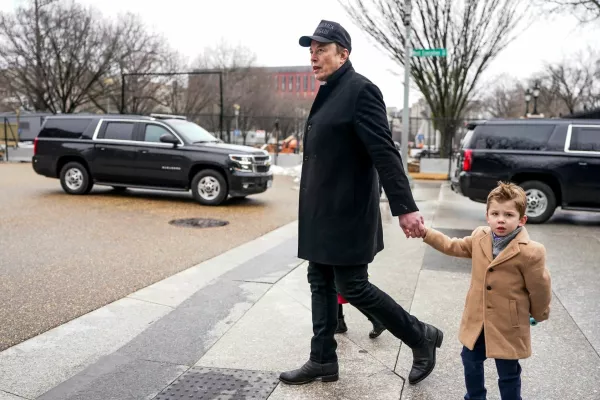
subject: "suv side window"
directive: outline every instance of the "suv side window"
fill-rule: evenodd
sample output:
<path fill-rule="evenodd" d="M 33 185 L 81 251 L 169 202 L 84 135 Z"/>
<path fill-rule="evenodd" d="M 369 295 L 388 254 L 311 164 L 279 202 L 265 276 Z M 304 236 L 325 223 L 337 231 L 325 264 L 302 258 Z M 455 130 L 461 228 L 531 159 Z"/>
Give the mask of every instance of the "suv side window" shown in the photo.
<path fill-rule="evenodd" d="M 105 121 L 106 126 L 103 133 L 104 134 L 100 136 L 104 139 L 121 140 L 129 141 L 133 140 L 134 122 L 116 122 L 111 121 L 107 122 Z"/>
<path fill-rule="evenodd" d="M 555 129 L 555 125 L 547 124 L 534 125 L 532 124 L 497 125 L 493 124 L 485 124 L 477 126 L 474 137 L 469 144 L 471 148 L 478 149 L 513 150 L 544 150 L 550 137 Z"/>
<path fill-rule="evenodd" d="M 160 137 L 165 134 L 172 136 L 174 135 L 171 132 L 162 126 L 154 124 L 146 124 L 144 131 L 143 141 L 147 142 L 160 143 Z"/>
<path fill-rule="evenodd" d="M 70 119 L 68 118 L 48 118 L 43 129 L 39 132 L 38 137 L 44 138 L 54 138 L 77 139 L 81 138 L 81 137 L 92 120 L 91 119 L 77 118 Z"/>
<path fill-rule="evenodd" d="M 572 126 L 571 135 L 571 139 L 569 147 L 569 150 L 574 151 L 581 151 L 600 152 L 600 126 L 595 127 L 587 126 Z"/>

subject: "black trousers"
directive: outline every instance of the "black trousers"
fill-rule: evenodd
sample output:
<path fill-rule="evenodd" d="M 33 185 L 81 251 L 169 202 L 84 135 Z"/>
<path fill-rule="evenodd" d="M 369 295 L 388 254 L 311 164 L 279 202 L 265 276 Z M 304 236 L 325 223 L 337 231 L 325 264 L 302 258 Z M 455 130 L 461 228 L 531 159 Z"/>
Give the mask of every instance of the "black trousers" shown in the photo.
<path fill-rule="evenodd" d="M 484 332 L 482 331 L 472 351 L 463 346 L 461 356 L 463 363 L 467 393 L 464 397 L 465 400 L 485 400 L 487 392 L 485 387 L 484 370 L 484 362 L 486 359 L 486 349 Z M 495 359 L 498 376 L 498 383 L 500 394 L 502 400 L 521 400 L 521 367 L 518 360 L 513 360 Z"/>
<path fill-rule="evenodd" d="M 337 291 L 352 305 L 372 316 L 388 329 L 387 330 L 411 348 L 420 346 L 423 342 L 425 329 L 424 324 L 407 312 L 387 294 L 368 281 L 367 265 L 345 266 L 333 266 L 309 262 L 308 271 L 308 281 L 310 285 L 312 297 L 312 309 L 313 337 L 311 341 L 311 349 L 310 360 L 319 363 L 328 363 L 337 361 L 337 343 L 334 336 L 337 325 L 338 306 L 337 301 Z"/>

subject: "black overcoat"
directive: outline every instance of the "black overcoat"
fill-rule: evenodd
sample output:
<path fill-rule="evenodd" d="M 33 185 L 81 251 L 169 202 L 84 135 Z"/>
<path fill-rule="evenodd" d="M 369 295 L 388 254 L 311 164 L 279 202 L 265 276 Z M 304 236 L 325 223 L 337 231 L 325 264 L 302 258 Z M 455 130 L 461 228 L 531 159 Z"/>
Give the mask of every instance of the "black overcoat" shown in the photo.
<path fill-rule="evenodd" d="M 355 71 L 348 60 L 319 90 L 311 109 L 307 122 L 303 140 L 304 148 L 299 201 L 299 232 L 298 257 L 313 262 L 331 265 L 357 265 L 370 263 L 378 252 L 384 248 L 382 225 L 379 203 L 378 174 L 394 216 L 418 211 L 409 186 L 400 155 L 394 145 L 389 127 L 383 96 L 377 86 Z"/>

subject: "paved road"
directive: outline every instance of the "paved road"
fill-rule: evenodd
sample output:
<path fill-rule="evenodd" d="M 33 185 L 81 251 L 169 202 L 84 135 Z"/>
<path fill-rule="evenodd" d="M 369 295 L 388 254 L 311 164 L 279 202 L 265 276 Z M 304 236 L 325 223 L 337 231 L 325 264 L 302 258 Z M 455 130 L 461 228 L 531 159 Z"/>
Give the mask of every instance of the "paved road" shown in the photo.
<path fill-rule="evenodd" d="M 297 215 L 297 191 L 291 178 L 277 176 L 271 191 L 242 200 L 232 200 L 220 207 L 204 207 L 193 201 L 190 194 L 131 190 L 124 194 L 116 194 L 109 188 L 97 187 L 87 196 L 69 196 L 62 191 L 59 181 L 35 175 L 30 164 L 0 164 L 0 286 L 0 351 L 151 284 L 257 237 L 295 219 Z M 193 217 L 229 220 L 228 226 L 206 229 L 180 228 L 168 224 L 172 219 Z"/>

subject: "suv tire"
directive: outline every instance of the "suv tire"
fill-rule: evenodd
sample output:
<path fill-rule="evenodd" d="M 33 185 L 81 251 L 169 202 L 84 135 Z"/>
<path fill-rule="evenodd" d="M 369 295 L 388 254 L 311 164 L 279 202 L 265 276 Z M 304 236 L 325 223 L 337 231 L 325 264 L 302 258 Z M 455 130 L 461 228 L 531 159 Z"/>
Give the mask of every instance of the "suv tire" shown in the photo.
<path fill-rule="evenodd" d="M 81 195 L 89 193 L 93 186 L 93 182 L 86 168 L 80 162 L 69 162 L 63 166 L 60 173 L 60 180 L 62 188 L 66 193 L 74 195 Z"/>
<path fill-rule="evenodd" d="M 556 196 L 552 189 L 546 184 L 540 181 L 526 181 L 519 185 L 525 190 L 527 197 L 527 209 L 533 208 L 536 211 L 528 215 L 527 221 L 533 224 L 540 224 L 544 223 L 552 217 L 556 209 Z"/>
<path fill-rule="evenodd" d="M 192 180 L 191 184 L 191 188 L 193 196 L 200 204 L 213 206 L 221 204 L 228 196 L 228 188 L 226 180 L 220 172 L 212 169 L 206 169 L 197 173 Z"/>

